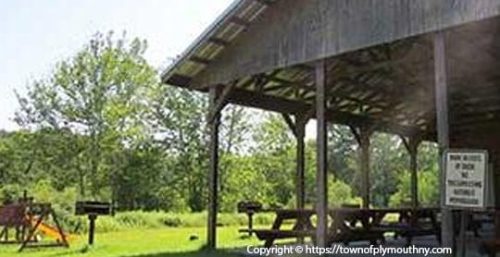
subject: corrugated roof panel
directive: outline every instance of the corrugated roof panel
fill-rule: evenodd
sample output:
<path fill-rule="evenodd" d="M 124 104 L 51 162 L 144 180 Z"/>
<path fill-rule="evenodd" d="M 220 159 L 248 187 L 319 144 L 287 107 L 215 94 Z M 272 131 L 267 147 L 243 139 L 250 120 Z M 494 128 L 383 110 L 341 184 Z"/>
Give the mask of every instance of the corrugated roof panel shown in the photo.
<path fill-rule="evenodd" d="M 211 44 L 205 44 L 198 52 L 198 56 L 202 57 L 209 60 L 213 60 L 214 58 L 224 47 L 219 45 Z"/>
<path fill-rule="evenodd" d="M 167 79 L 175 74 L 181 75 L 189 77 L 193 77 L 203 70 L 208 62 L 214 60 L 221 51 L 226 47 L 241 33 L 245 31 L 246 27 L 262 13 L 272 1 L 262 0 L 237 0 L 230 5 L 202 35 L 176 60 L 163 72 L 162 79 Z"/>
<path fill-rule="evenodd" d="M 245 30 L 245 28 L 240 26 L 231 25 L 221 29 L 217 34 L 216 37 L 224 40 L 230 44 L 239 34 Z"/>

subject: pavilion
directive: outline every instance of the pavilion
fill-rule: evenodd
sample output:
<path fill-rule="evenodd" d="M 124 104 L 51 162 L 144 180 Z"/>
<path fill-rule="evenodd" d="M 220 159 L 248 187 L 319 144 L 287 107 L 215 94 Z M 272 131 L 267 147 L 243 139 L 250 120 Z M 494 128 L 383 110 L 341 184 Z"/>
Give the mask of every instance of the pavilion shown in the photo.
<path fill-rule="evenodd" d="M 317 244 L 324 247 L 327 227 L 327 162 L 327 122 L 350 126 L 361 148 L 362 193 L 363 207 L 367 208 L 370 203 L 369 183 L 370 135 L 377 130 L 400 135 L 411 156 L 412 186 L 412 204 L 417 207 L 417 147 L 422 140 L 437 141 L 441 152 L 448 148 L 475 148 L 488 150 L 493 167 L 500 166 L 500 136 L 495 132 L 500 126 L 500 32 L 500 0 L 294 0 L 236 0 L 227 9 L 162 75 L 162 83 L 208 93 L 210 97 L 208 116 L 211 137 L 209 183 L 208 247 L 215 248 L 218 198 L 218 136 L 221 110 L 229 103 L 258 108 L 283 114 L 297 140 L 296 180 L 297 208 L 304 208 L 304 136 L 305 124 L 314 117 L 317 122 Z M 444 247 L 453 245 L 452 212 L 442 206 L 441 233 Z M 442 178 L 440 190 L 444 189 Z"/>

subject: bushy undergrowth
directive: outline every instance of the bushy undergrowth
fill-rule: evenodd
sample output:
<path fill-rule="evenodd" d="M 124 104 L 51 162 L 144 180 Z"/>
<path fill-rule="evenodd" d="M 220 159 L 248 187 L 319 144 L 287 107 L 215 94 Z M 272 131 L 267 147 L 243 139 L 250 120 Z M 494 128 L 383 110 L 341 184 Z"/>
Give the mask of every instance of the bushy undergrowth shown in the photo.
<path fill-rule="evenodd" d="M 202 227 L 206 226 L 207 216 L 206 212 L 200 213 L 178 213 L 156 212 L 132 211 L 118 213 L 114 216 L 99 216 L 96 225 L 96 232 L 111 232 L 129 229 L 133 229 L 142 228 L 146 229 L 155 228 L 182 227 Z M 227 213 L 223 213 L 218 215 L 218 226 L 246 226 L 249 220 L 245 214 Z M 78 233 L 83 233 L 87 231 L 88 222 L 86 217 L 77 217 L 73 216 L 66 220 L 66 229 Z M 274 219 L 273 214 L 262 213 L 254 216 L 254 225 L 271 225 Z M 79 226 L 78 231 L 74 231 L 75 226 Z"/>
<path fill-rule="evenodd" d="M 96 223 L 96 228 L 97 232 L 111 232 L 132 229 L 143 229 L 177 227 L 190 227 L 195 228 L 207 226 L 207 212 L 191 213 L 177 213 L 161 211 L 128 211 L 117 213 L 113 216 L 99 216 Z M 77 196 L 76 189 L 69 187 L 62 191 L 58 191 L 52 186 L 48 180 L 41 180 L 30 186 L 28 196 L 35 196 L 35 202 L 40 203 L 50 203 L 65 231 L 72 233 L 86 233 L 88 230 L 88 220 L 87 216 L 75 216 L 74 205 L 77 200 Z M 15 202 L 22 197 L 24 188 L 14 185 L 2 185 L 0 188 L 0 205 Z M 229 213 L 221 213 L 218 217 L 218 226 L 246 226 L 248 223 L 248 218 L 245 214 Z M 272 223 L 274 218 L 273 214 L 269 213 L 263 213 L 254 216 L 254 225 L 268 225 Z"/>

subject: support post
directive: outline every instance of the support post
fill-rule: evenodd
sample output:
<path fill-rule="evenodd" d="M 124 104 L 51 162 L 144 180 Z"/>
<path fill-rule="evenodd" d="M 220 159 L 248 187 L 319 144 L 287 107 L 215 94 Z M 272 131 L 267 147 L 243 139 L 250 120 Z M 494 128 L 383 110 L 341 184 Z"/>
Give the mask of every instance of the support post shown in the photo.
<path fill-rule="evenodd" d="M 418 173 L 417 175 L 418 167 L 417 159 L 418 155 L 418 147 L 420 143 L 420 141 L 413 137 L 410 137 L 408 144 L 408 150 L 410 157 L 410 161 L 411 183 L 411 197 L 412 207 L 416 209 L 419 205 L 418 192 Z"/>
<path fill-rule="evenodd" d="M 305 205 L 305 145 L 304 141 L 305 133 L 305 125 L 308 122 L 298 118 L 296 121 L 296 139 L 297 141 L 296 160 L 296 207 L 299 209 L 304 209 Z"/>
<path fill-rule="evenodd" d="M 305 127 L 310 117 L 308 113 L 300 113 L 295 115 L 295 123 L 287 113 L 282 115 L 285 121 L 289 127 L 292 131 L 295 137 L 297 142 L 296 149 L 296 176 L 295 180 L 296 190 L 296 209 L 305 209 L 305 146 L 304 142 L 305 132 Z M 297 243 L 301 244 L 304 243 L 304 237 L 297 237 Z"/>
<path fill-rule="evenodd" d="M 439 148 L 440 174 L 441 213 L 442 220 L 441 231 L 442 246 L 455 248 L 455 243 L 453 229 L 452 212 L 445 207 L 445 170 L 443 158 L 444 150 L 449 147 L 449 134 L 448 111 L 448 100 L 447 77 L 446 52 L 445 45 L 445 35 L 443 31 L 440 31 L 435 33 L 433 40 L 434 52 L 435 85 L 435 97 L 436 113 L 437 135 Z"/>
<path fill-rule="evenodd" d="M 370 138 L 373 131 L 369 128 L 365 126 L 358 128 L 350 126 L 351 131 L 353 134 L 360 148 L 360 159 L 361 183 L 362 207 L 365 208 L 369 208 L 370 202 Z"/>
<path fill-rule="evenodd" d="M 216 249 L 216 226 L 217 222 L 218 200 L 218 169 L 219 157 L 218 153 L 219 147 L 219 137 L 218 139 L 220 120 L 220 111 L 223 109 L 216 109 L 217 95 L 217 88 L 213 85 L 209 90 L 210 109 L 208 113 L 212 113 L 212 118 L 208 120 L 208 124 L 210 132 L 210 163 L 208 183 L 209 195 L 208 217 L 207 236 L 207 249 Z"/>
<path fill-rule="evenodd" d="M 326 114 L 326 67 L 325 60 L 321 60 L 316 63 L 315 71 L 316 89 L 316 107 L 317 129 L 317 158 L 316 156 L 317 166 L 316 180 L 317 186 L 317 204 L 316 202 L 317 224 L 316 239 L 318 247 L 326 247 L 327 241 L 327 227 L 328 223 L 327 218 L 327 207 L 328 200 L 327 191 L 327 147 Z"/>
<path fill-rule="evenodd" d="M 371 131 L 361 127 L 359 136 L 360 142 L 359 142 L 361 153 L 360 151 L 361 159 L 361 169 L 362 177 L 361 175 L 362 181 L 362 201 L 363 199 L 362 208 L 369 208 L 370 204 L 370 146 L 370 141 Z"/>
<path fill-rule="evenodd" d="M 296 157 L 296 205 L 297 209 L 305 209 L 305 146 L 304 142 L 305 132 L 305 128 L 308 118 L 306 118 L 302 115 L 296 115 L 295 128 L 295 134 L 297 142 Z M 304 237 L 297 237 L 297 244 L 304 244 Z"/>
<path fill-rule="evenodd" d="M 410 156 L 410 165 L 409 169 L 411 174 L 411 202 L 412 208 L 416 208 L 419 206 L 418 193 L 418 159 L 417 161 L 418 153 L 418 147 L 421 143 L 421 139 L 416 136 L 412 136 L 408 138 L 401 136 L 402 141 L 404 145 Z"/>

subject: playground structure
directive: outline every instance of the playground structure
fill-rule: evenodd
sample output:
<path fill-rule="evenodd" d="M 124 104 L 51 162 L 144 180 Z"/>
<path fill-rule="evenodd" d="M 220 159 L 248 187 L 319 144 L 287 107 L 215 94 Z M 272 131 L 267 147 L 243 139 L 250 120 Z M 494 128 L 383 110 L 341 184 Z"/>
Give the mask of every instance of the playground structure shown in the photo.
<path fill-rule="evenodd" d="M 69 247 L 68 239 L 69 235 L 65 234 L 60 225 L 56 215 L 50 203 L 34 203 L 32 199 L 25 197 L 14 203 L 0 206 L 0 244 L 21 244 L 19 251 L 20 252 L 27 248 L 52 247 Z M 41 235 L 54 240 L 52 241 L 40 240 Z M 9 238 L 9 234 L 13 229 L 15 233 L 12 238 Z M 50 222 L 55 225 L 49 225 Z"/>

